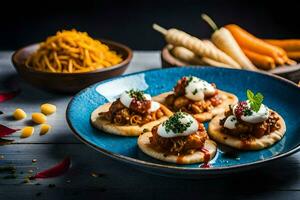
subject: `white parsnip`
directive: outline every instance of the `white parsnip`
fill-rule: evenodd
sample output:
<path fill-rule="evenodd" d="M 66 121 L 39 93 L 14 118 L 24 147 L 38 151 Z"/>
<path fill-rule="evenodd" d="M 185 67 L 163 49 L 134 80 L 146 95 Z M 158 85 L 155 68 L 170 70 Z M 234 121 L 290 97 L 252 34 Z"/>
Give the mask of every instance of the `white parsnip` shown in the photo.
<path fill-rule="evenodd" d="M 191 51 L 183 47 L 174 47 L 173 49 L 172 47 L 171 53 L 177 58 L 183 61 L 193 65 L 203 65 L 207 63 L 204 63 L 200 57 L 196 55 Z"/>
<path fill-rule="evenodd" d="M 155 24 L 154 23 L 153 28 L 166 36 L 165 37 L 165 38 L 167 42 L 175 46 L 181 46 L 193 52 L 197 55 L 203 57 L 211 58 L 212 59 L 229 65 L 233 67 L 234 68 L 240 68 L 240 65 L 232 59 L 232 58 L 221 51 L 217 51 L 214 49 L 210 47 L 205 45 L 201 40 L 186 33 L 177 29 L 172 28 L 172 29 L 167 30 Z"/>
<path fill-rule="evenodd" d="M 216 47 L 210 40 L 203 40 L 203 43 L 206 45 L 212 47 L 210 48 L 214 48 L 220 51 L 222 51 Z"/>
<path fill-rule="evenodd" d="M 215 23 L 208 15 L 204 14 L 201 15 L 201 16 L 203 20 L 207 22 L 209 25 L 214 31 L 214 32 L 211 37 L 211 39 L 214 44 L 218 48 L 224 52 L 236 61 L 242 68 L 250 70 L 257 70 L 257 69 L 248 58 L 244 53 L 230 32 L 230 31 L 223 27 L 219 29 Z"/>
<path fill-rule="evenodd" d="M 202 61 L 208 65 L 217 67 L 232 68 L 233 68 L 233 67 L 227 64 L 216 61 L 212 59 L 206 57 L 202 57 Z"/>
<path fill-rule="evenodd" d="M 238 44 L 235 40 L 232 35 L 227 29 L 223 27 L 213 33 L 211 37 L 212 42 L 220 49 L 230 56 L 231 57 L 237 62 L 238 62 L 241 67 L 245 69 L 252 70 L 257 70 L 257 69 L 248 58 L 244 53 Z"/>
<path fill-rule="evenodd" d="M 212 66 L 221 67 L 232 68 L 232 67 L 226 64 L 222 63 L 219 62 L 206 57 L 200 57 L 196 55 L 191 51 L 183 47 L 174 47 L 171 51 L 174 56 L 179 59 L 187 63 L 194 65 L 208 65 Z"/>

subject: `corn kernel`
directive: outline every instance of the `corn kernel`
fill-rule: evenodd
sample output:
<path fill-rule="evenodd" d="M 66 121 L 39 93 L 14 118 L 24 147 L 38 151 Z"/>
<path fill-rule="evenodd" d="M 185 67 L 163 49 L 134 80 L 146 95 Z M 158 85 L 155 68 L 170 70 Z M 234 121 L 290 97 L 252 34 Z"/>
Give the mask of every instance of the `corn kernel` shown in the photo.
<path fill-rule="evenodd" d="M 40 113 L 32 113 L 32 121 L 38 124 L 42 124 L 46 122 L 47 120 L 46 116 L 44 114 Z"/>
<path fill-rule="evenodd" d="M 56 107 L 55 105 L 46 103 L 47 104 L 42 104 L 41 107 L 41 112 L 46 115 L 50 115 L 56 112 Z"/>
<path fill-rule="evenodd" d="M 13 116 L 16 120 L 20 120 L 26 118 L 27 116 L 28 115 L 24 112 L 25 111 L 19 108 L 18 108 L 14 111 Z"/>
<path fill-rule="evenodd" d="M 51 127 L 49 124 L 42 124 L 40 128 L 40 135 L 44 135 L 50 131 Z"/>
<path fill-rule="evenodd" d="M 21 134 L 21 138 L 26 138 L 31 136 L 34 132 L 34 127 L 30 126 L 26 126 L 28 127 L 24 127 L 22 130 Z"/>

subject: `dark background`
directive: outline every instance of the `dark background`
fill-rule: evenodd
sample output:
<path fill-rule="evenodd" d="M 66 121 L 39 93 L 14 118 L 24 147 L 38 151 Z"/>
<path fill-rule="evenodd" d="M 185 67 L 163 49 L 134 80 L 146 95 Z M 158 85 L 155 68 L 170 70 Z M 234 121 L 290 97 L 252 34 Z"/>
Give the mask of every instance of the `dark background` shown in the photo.
<path fill-rule="evenodd" d="M 209 27 L 201 20 L 200 15 L 204 12 L 210 15 L 220 26 L 225 24 L 232 23 L 238 24 L 259 37 L 272 38 L 300 38 L 299 20 L 300 2 L 288 0 L 275 1 L 263 0 L 259 1 L 213 0 L 174 0 L 170 1 L 154 0 L 125 0 L 121 1 L 111 0 L 88 0 L 76 1 L 50 0 L 38 1 L 28 0 L 26 1 L 7 1 L 1 7 L 0 50 L 16 49 L 25 45 L 41 41 L 58 30 L 75 28 L 78 30 L 88 32 L 92 37 L 112 39 L 127 44 L 132 48 L 142 50 L 159 49 L 164 45 L 164 41 L 160 34 L 151 29 L 151 25 L 155 22 L 165 27 L 177 27 L 199 37 L 209 37 L 211 31 Z"/>

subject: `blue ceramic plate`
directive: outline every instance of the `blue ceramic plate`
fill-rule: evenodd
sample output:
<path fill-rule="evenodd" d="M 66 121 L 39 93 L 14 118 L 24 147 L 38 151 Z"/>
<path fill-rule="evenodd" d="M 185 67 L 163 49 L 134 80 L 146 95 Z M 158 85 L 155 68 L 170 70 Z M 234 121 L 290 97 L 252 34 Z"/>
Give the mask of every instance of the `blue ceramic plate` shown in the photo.
<path fill-rule="evenodd" d="M 85 143 L 102 153 L 134 167 L 146 171 L 163 175 L 172 175 L 190 177 L 196 178 L 208 175 L 215 175 L 234 172 L 238 170 L 254 168 L 269 163 L 274 160 L 294 153 L 300 149 L 300 111 L 299 107 L 300 97 L 300 89 L 293 83 L 277 77 L 255 72 L 222 68 L 202 67 L 188 68 L 172 68 L 160 70 L 154 70 L 137 73 L 116 78 L 101 82 L 91 86 L 77 94 L 70 103 L 67 110 L 67 120 L 71 128 L 77 137 Z M 250 89 L 256 92 L 261 92 L 265 97 L 264 103 L 282 115 L 285 120 L 287 127 L 287 131 L 283 139 L 271 147 L 260 151 L 233 151 L 230 148 L 219 145 L 218 152 L 214 159 L 210 162 L 211 168 L 200 168 L 199 164 L 187 165 L 180 165 L 172 164 L 156 160 L 149 157 L 140 151 L 136 143 L 138 138 L 116 136 L 105 133 L 92 127 L 90 123 L 90 116 L 93 110 L 105 103 L 113 100 L 122 92 L 127 89 L 134 88 L 138 88 L 147 92 L 154 96 L 164 92 L 172 90 L 178 79 L 188 75 L 196 76 L 216 84 L 218 88 L 235 94 L 240 99 L 245 99 L 245 90 Z"/>

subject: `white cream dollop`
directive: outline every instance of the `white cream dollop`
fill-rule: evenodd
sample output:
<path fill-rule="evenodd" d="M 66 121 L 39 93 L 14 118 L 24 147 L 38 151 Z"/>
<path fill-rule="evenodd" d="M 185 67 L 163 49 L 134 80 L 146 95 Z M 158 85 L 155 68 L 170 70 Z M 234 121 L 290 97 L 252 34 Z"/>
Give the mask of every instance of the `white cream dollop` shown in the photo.
<path fill-rule="evenodd" d="M 229 115 L 231 116 L 228 116 L 224 123 L 224 127 L 230 129 L 235 129 L 236 127 L 237 120 L 235 116 L 233 115 Z"/>
<path fill-rule="evenodd" d="M 160 107 L 160 104 L 158 102 L 152 101 L 151 102 L 151 106 L 148 111 L 149 113 L 157 111 Z"/>
<path fill-rule="evenodd" d="M 189 99 L 195 101 L 199 101 L 204 100 L 205 96 L 210 96 L 214 94 L 216 89 L 209 83 L 203 80 L 193 76 L 189 77 L 186 78 L 188 78 L 189 81 L 186 87 L 185 88 L 185 96 Z M 191 80 L 189 80 L 190 79 L 191 77 Z"/>
<path fill-rule="evenodd" d="M 264 121 L 268 119 L 270 114 L 268 107 L 263 104 L 261 104 L 260 109 L 256 113 L 255 111 L 251 109 L 250 104 L 247 100 L 247 107 L 252 110 L 250 115 L 244 115 L 244 114 L 239 118 L 243 121 L 250 123 L 259 123 Z M 237 107 L 237 105 L 236 104 L 233 108 L 233 112 L 234 114 Z"/>
<path fill-rule="evenodd" d="M 131 103 L 134 98 L 131 97 L 128 91 L 124 91 L 120 96 L 120 100 L 122 104 L 128 108 L 129 108 Z M 151 101 L 151 106 L 148 111 L 149 112 L 154 112 L 160 108 L 160 104 L 158 102 L 152 101 L 151 95 L 147 94 L 143 94 L 144 98 L 147 100 Z"/>
<path fill-rule="evenodd" d="M 131 103 L 133 99 L 134 98 L 130 97 L 129 93 L 125 91 L 126 92 L 123 92 L 120 96 L 120 100 L 122 104 L 128 108 L 129 108 Z"/>
<path fill-rule="evenodd" d="M 179 118 L 178 123 L 179 123 L 186 126 L 188 123 L 189 125 L 190 126 L 186 127 L 186 130 L 180 133 L 176 133 L 172 131 L 174 130 L 167 130 L 166 126 L 167 122 L 165 122 L 159 125 L 158 128 L 157 132 L 159 136 L 166 138 L 170 138 L 182 136 L 187 136 L 194 133 L 198 130 L 198 125 L 199 127 L 197 120 L 194 118 L 189 114 L 185 113 L 180 113 L 182 114 L 182 118 Z M 176 115 L 177 113 L 173 114 Z M 170 120 L 172 117 L 169 119 Z"/>

